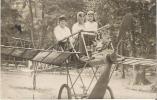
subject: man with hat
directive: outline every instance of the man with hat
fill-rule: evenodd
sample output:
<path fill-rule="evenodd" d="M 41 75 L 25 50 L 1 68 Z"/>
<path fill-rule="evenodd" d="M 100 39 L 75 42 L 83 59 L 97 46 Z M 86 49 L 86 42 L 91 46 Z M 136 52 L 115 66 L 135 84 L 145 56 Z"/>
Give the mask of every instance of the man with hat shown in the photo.
<path fill-rule="evenodd" d="M 59 17 L 59 21 L 58 25 L 54 28 L 54 34 L 59 45 L 60 46 L 62 47 L 62 50 L 66 50 L 68 48 L 67 45 L 68 47 L 67 43 L 68 45 L 68 40 L 69 40 L 71 44 L 72 40 L 72 38 L 66 39 L 64 41 L 64 38 L 69 37 L 71 34 L 70 30 L 66 25 L 66 17 L 63 15 Z"/>

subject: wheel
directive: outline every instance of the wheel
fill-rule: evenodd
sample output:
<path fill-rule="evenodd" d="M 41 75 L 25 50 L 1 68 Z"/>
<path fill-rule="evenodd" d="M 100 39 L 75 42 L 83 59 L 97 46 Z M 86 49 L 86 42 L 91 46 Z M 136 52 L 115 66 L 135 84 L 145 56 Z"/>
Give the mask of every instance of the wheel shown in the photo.
<path fill-rule="evenodd" d="M 72 97 L 70 89 L 68 85 L 67 84 L 63 84 L 60 88 L 58 96 L 58 99 L 72 99 Z M 65 91 L 66 89 L 66 93 Z"/>
<path fill-rule="evenodd" d="M 112 90 L 108 85 L 106 91 L 106 92 L 104 96 L 104 99 L 114 99 L 114 96 Z"/>

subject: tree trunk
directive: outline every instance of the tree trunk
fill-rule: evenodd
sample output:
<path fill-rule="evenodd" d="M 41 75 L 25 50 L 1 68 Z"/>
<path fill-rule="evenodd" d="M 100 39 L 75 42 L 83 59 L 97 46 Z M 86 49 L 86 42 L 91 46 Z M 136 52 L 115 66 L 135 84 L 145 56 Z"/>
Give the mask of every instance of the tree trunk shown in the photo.
<path fill-rule="evenodd" d="M 45 44 L 43 43 L 45 43 L 45 39 L 47 35 L 47 20 L 44 19 L 45 15 L 45 11 L 44 13 L 45 9 L 45 6 L 43 2 L 42 5 L 42 28 L 41 26 L 42 30 L 42 33 L 41 34 L 39 48 L 45 49 L 43 48 L 45 48 Z"/>
<path fill-rule="evenodd" d="M 133 68 L 133 85 L 146 85 L 151 83 L 146 79 L 145 74 L 145 69 L 141 67 L 143 66 L 138 65 L 134 65 Z"/>
<path fill-rule="evenodd" d="M 125 56 L 125 49 L 123 41 L 120 46 L 120 53 L 121 55 Z M 121 78 L 124 79 L 125 79 L 125 65 L 121 64 L 121 72 L 122 74 Z"/>
<path fill-rule="evenodd" d="M 29 7 L 31 18 L 31 40 L 34 48 L 35 48 L 34 39 L 34 27 L 33 20 L 34 22 L 33 17 L 32 7 L 31 0 L 27 0 L 29 1 Z"/>
<path fill-rule="evenodd" d="M 132 31 L 133 30 L 133 26 L 134 18 L 132 13 L 127 13 L 123 18 L 119 31 L 119 33 L 117 41 L 117 45 L 116 48 L 121 40 L 125 40 L 126 37 L 127 39 L 126 33 Z M 126 47 L 123 41 L 122 41 L 120 45 L 121 46 L 120 49 L 120 55 L 124 56 L 128 56 L 126 53 Z M 125 66 L 124 65 L 120 68 L 122 68 L 121 73 L 122 71 L 122 78 L 125 78 Z"/>
<path fill-rule="evenodd" d="M 155 83 L 151 86 L 152 91 L 157 93 L 157 76 L 156 74 L 156 79 Z M 156 69 L 156 71 L 157 71 L 157 70 Z"/>

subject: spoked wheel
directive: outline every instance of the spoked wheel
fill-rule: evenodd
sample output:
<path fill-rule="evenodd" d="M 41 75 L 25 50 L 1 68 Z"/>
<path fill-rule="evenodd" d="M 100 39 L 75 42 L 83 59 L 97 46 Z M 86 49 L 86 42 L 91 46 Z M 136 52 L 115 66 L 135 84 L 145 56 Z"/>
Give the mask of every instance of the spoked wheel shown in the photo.
<path fill-rule="evenodd" d="M 63 84 L 60 88 L 58 96 L 58 99 L 72 99 L 72 97 L 70 89 L 68 85 L 67 84 Z"/>
<path fill-rule="evenodd" d="M 106 92 L 104 96 L 104 99 L 114 99 L 114 96 L 112 90 L 108 85 L 106 91 Z"/>

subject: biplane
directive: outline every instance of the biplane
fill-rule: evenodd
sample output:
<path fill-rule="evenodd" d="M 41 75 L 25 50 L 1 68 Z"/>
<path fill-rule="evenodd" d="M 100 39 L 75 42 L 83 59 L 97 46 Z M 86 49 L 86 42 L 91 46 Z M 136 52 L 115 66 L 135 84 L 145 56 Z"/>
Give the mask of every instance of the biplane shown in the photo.
<path fill-rule="evenodd" d="M 112 64 L 116 63 L 133 64 L 148 64 L 153 66 L 157 66 L 157 62 L 155 60 L 149 59 L 136 58 L 136 59 L 132 57 L 122 57 L 118 55 L 114 52 L 114 49 L 112 44 L 111 41 L 106 44 L 106 47 L 102 46 L 96 47 L 96 49 L 90 52 L 92 52 L 93 53 L 89 53 L 83 34 L 90 33 L 92 32 L 84 31 L 79 32 L 68 37 L 63 39 L 63 40 L 68 39 L 74 35 L 78 35 L 79 39 L 81 38 L 85 49 L 85 53 L 83 57 L 81 55 L 80 57 L 81 53 L 80 51 L 75 49 L 75 46 L 78 46 L 76 45 L 72 45 L 71 51 L 57 50 L 56 47 L 59 44 L 56 44 L 52 46 L 45 50 L 41 49 L 37 49 L 28 47 L 26 49 L 22 43 L 23 40 L 16 38 L 15 39 L 20 42 L 22 46 L 9 46 L 1 45 L 1 54 L 4 55 L 9 55 L 15 57 L 32 61 L 34 70 L 33 73 L 33 89 L 36 89 L 36 76 L 38 72 L 42 72 L 48 69 L 39 69 L 39 66 L 42 66 L 42 64 L 53 65 L 57 66 L 57 68 L 61 68 L 64 67 L 66 71 L 67 81 L 67 82 L 63 84 L 60 88 L 58 95 L 58 99 L 64 98 L 66 98 L 62 96 L 65 95 L 63 91 L 66 90 L 67 94 L 66 95 L 68 99 L 77 98 L 82 98 L 99 99 L 104 98 L 107 93 L 107 98 L 112 98 L 113 100 L 114 96 L 112 90 L 108 85 L 110 79 L 115 69 L 116 68 L 112 68 Z M 88 68 L 92 68 L 93 75 L 88 85 L 89 86 L 85 86 L 82 76 L 83 71 L 86 69 L 88 70 Z M 74 89 L 75 85 L 79 80 L 79 78 L 81 83 L 83 91 L 81 95 L 76 93 L 76 90 Z M 70 71 L 73 67 L 77 71 L 77 75 L 75 79 L 72 79 L 72 74 L 71 76 Z M 102 65 L 104 69 L 103 71 L 99 77 L 96 75 L 100 67 L 102 67 Z M 91 85 L 93 82 L 95 78 L 97 80 L 94 87 L 93 86 L 91 91 L 88 90 L 91 88 Z M 102 35 L 109 36 L 104 33 L 100 33 L 96 35 Z M 98 30 L 101 30 L 105 28 L 106 27 L 103 27 Z M 72 59 L 75 58 L 76 60 Z M 110 39 L 110 37 L 107 38 Z"/>

